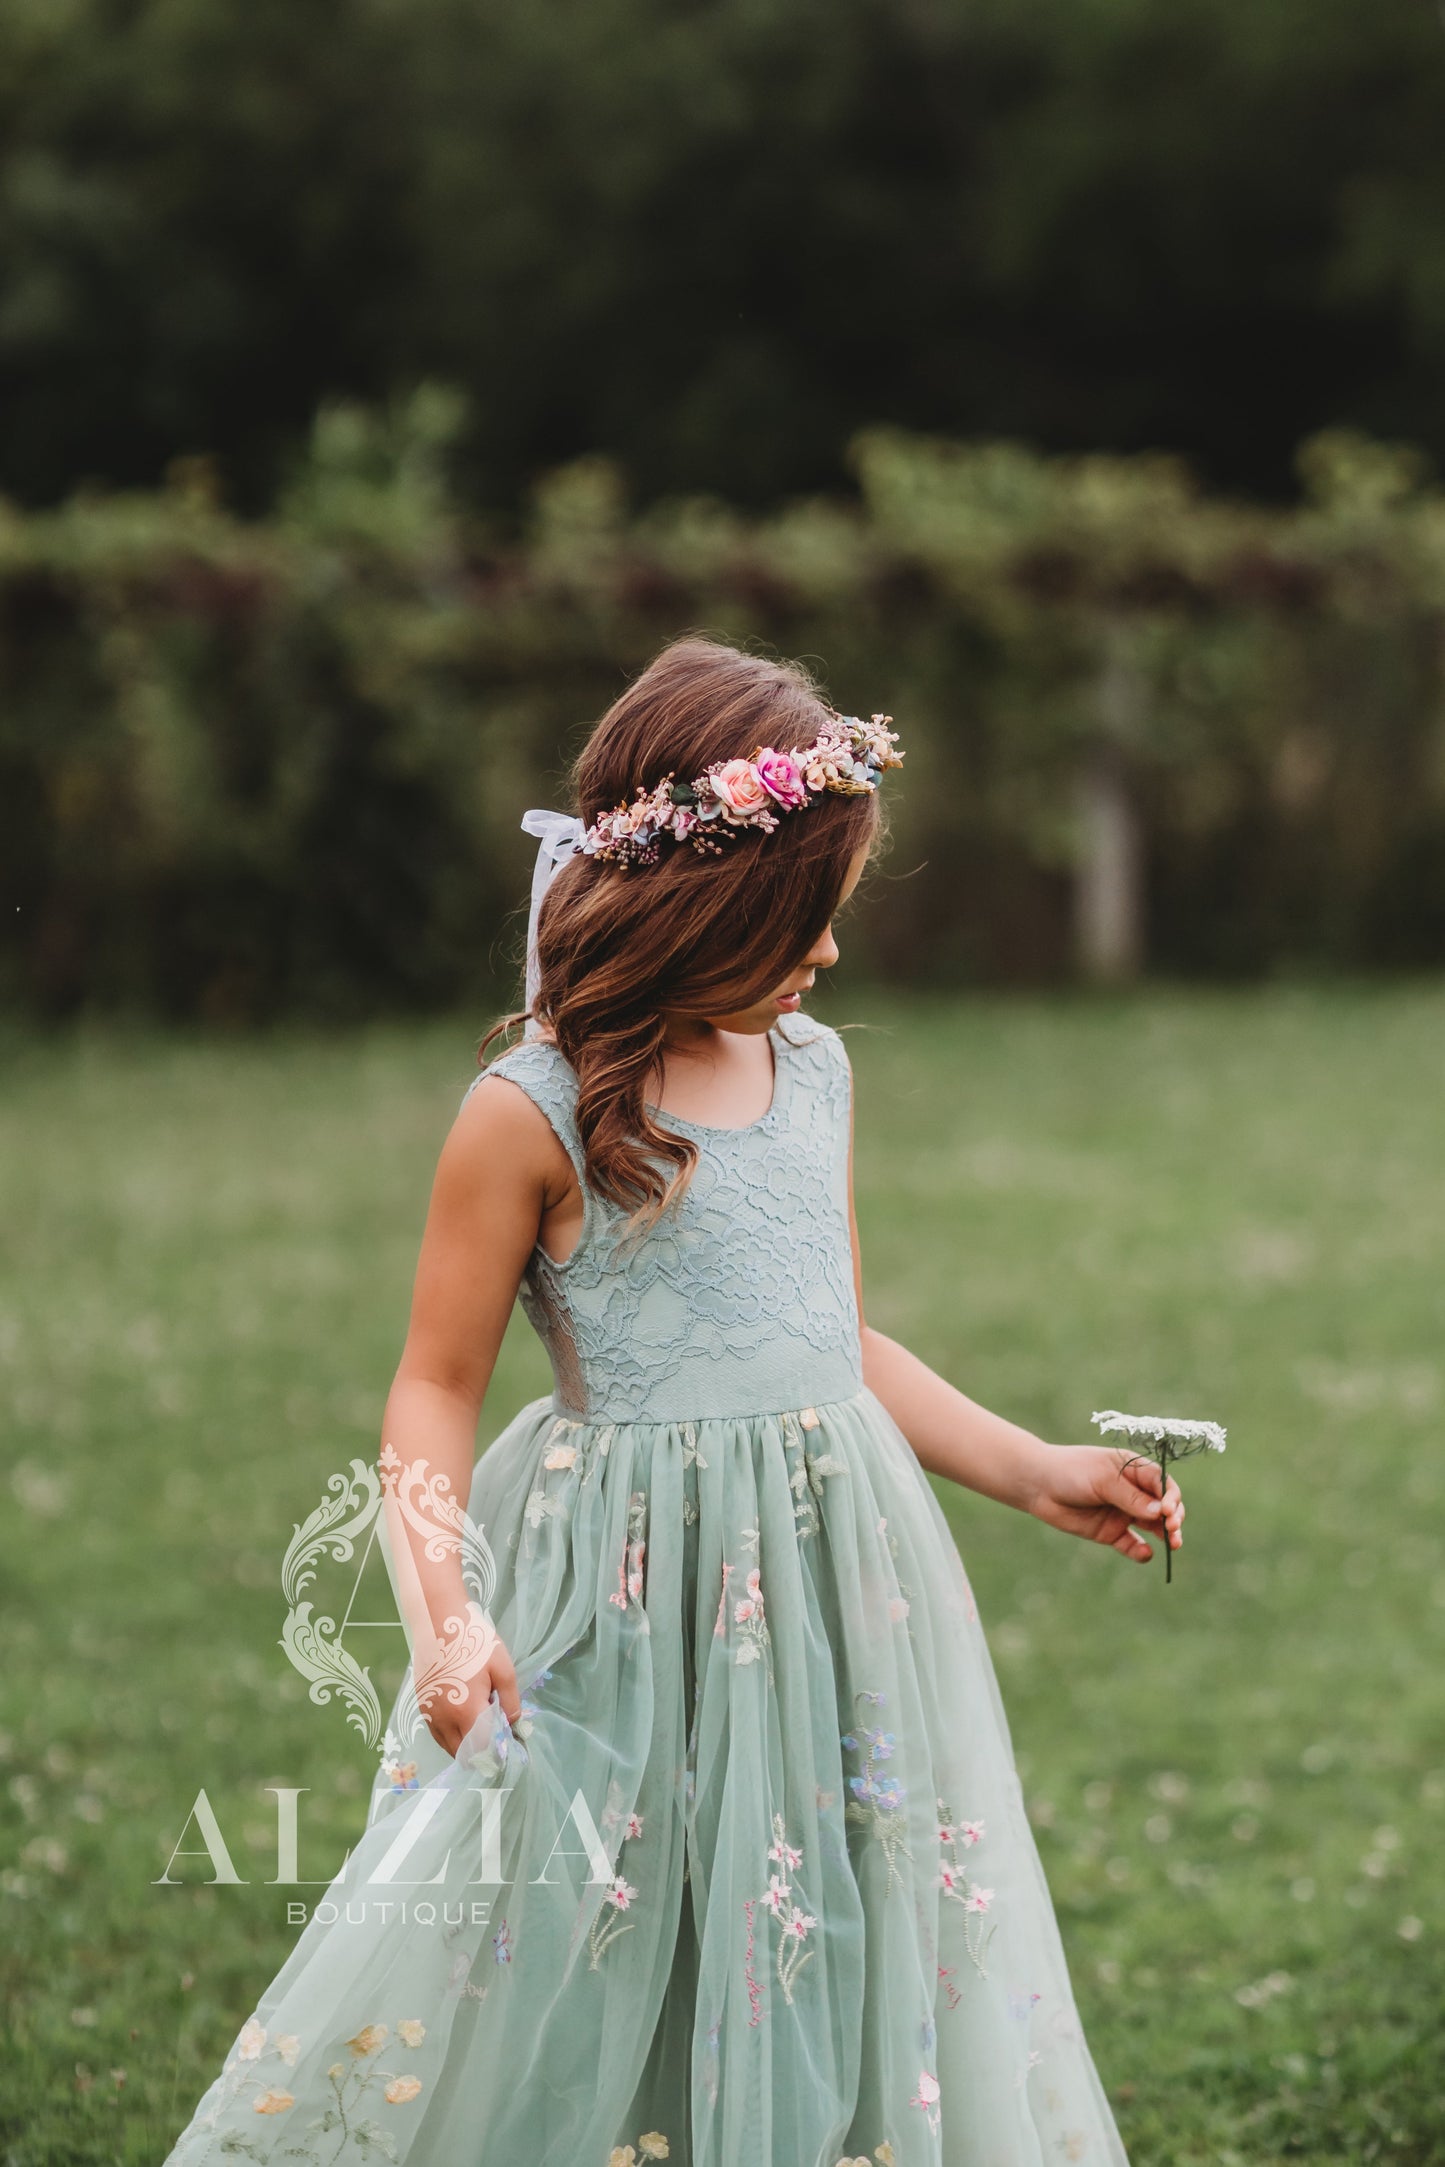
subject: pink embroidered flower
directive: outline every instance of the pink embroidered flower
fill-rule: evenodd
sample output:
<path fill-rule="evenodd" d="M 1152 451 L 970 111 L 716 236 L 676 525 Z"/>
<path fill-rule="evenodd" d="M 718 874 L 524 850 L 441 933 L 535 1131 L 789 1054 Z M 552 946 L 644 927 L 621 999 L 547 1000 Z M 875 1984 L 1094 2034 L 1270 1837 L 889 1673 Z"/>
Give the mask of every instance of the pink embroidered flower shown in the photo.
<path fill-rule="evenodd" d="M 770 796 L 785 809 L 793 809 L 806 801 L 807 787 L 799 764 L 791 754 L 765 747 L 759 752 L 755 764 L 757 775 Z"/>
<path fill-rule="evenodd" d="M 951 1895 L 962 1896 L 966 1887 L 966 1879 L 957 1869 L 945 1863 L 941 1868 L 937 1885 Z"/>
<path fill-rule="evenodd" d="M 628 1817 L 625 1832 L 625 1839 L 641 1838 L 642 1830 L 642 1817 L 635 1812 L 631 1812 Z"/>
<path fill-rule="evenodd" d="M 760 1569 L 754 1568 L 747 1573 L 746 1583 L 747 1595 L 736 1603 L 734 1611 L 735 1622 L 741 1623 L 755 1615 L 761 1619 L 764 1607 L 764 1603 L 760 1585 Z"/>
<path fill-rule="evenodd" d="M 768 1849 L 767 1856 L 780 1862 L 790 1869 L 797 1869 L 802 1864 L 802 1851 L 790 1844 L 780 1835 Z"/>
<path fill-rule="evenodd" d="M 987 1912 L 992 1902 L 995 1892 L 989 1889 L 974 1887 L 966 1899 L 965 1908 L 971 1912 L 982 1913 Z"/>
<path fill-rule="evenodd" d="M 628 1884 L 620 1874 L 610 1884 L 605 1892 L 606 1900 L 612 1904 L 619 1910 L 625 1910 L 639 1893 L 638 1889 Z"/>
<path fill-rule="evenodd" d="M 960 1826 L 957 1839 L 967 1847 L 970 1847 L 983 1839 L 986 1832 L 984 1821 L 965 1821 Z"/>
<path fill-rule="evenodd" d="M 742 819 L 767 809 L 770 801 L 769 794 L 754 764 L 748 760 L 735 758 L 708 770 L 713 790 L 728 812 Z"/>
<path fill-rule="evenodd" d="M 811 1928 L 817 1924 L 816 1917 L 806 1914 L 798 1907 L 794 1907 L 784 1926 L 784 1932 L 794 1937 L 801 1942 Z"/>
<path fill-rule="evenodd" d="M 923 2109 L 930 2127 L 936 2130 L 940 2121 L 939 2105 L 941 2090 L 937 2077 L 925 2069 L 920 2072 L 918 2089 L 909 2102 Z"/>
<path fill-rule="evenodd" d="M 783 1916 L 791 1897 L 791 1888 L 787 1881 L 775 1874 L 770 1877 L 768 1890 L 762 1900 L 775 1915 Z"/>

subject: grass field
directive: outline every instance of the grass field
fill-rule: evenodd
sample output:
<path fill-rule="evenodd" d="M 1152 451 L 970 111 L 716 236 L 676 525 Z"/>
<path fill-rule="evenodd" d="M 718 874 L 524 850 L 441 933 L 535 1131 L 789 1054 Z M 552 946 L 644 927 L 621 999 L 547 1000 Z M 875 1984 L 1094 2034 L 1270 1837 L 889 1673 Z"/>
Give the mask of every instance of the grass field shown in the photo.
<path fill-rule="evenodd" d="M 1445 2161 L 1445 1452 L 1445 989 L 1417 988 L 1132 997 L 1116 1002 L 970 1001 L 903 1006 L 857 993 L 820 1010 L 849 1033 L 858 1086 L 858 1193 L 869 1315 L 978 1397 L 1057 1439 L 1082 1439 L 1100 1406 L 1206 1414 L 1229 1424 L 1229 1451 L 1184 1470 L 1191 1518 L 1173 1584 L 962 1492 L 945 1497 L 987 1624 L 1091 2042 L 1136 2167 L 1342 2160 Z M 336 1708 L 314 1709 L 279 1647 L 281 1551 L 337 1467 L 375 1452 L 436 1152 L 471 1068 L 472 1021 L 248 1041 L 89 1031 L 66 1043 L 0 1042 L 0 1405 L 5 1443 L 0 1905 L 6 2032 L 0 2127 L 2 2167 L 156 2167 L 289 1944 L 268 1785 L 304 1786 L 301 1871 L 324 1883 L 358 1831 L 374 1762 Z M 209 1887 L 203 1858 L 154 1886 L 204 1785 L 246 1886 Z M 545 1383 L 539 1354 L 516 1319 L 482 1424 L 485 1439 Z"/>

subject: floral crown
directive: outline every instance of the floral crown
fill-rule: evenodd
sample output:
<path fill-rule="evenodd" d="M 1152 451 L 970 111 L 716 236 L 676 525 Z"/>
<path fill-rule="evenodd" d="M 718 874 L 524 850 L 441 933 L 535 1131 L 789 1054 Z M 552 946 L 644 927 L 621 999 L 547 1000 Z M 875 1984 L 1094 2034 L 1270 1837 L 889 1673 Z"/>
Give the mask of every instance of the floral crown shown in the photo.
<path fill-rule="evenodd" d="M 576 847 L 585 855 L 623 864 L 652 865 L 659 859 L 663 839 L 689 843 L 700 852 L 721 852 L 726 840 L 747 829 L 773 833 L 782 814 L 799 811 L 828 793 L 861 794 L 875 791 L 882 771 L 903 763 L 889 715 L 876 714 L 866 721 L 832 712 L 832 718 L 813 744 L 788 753 L 763 745 L 749 758 L 738 757 L 713 764 L 689 783 L 668 775 L 650 790 L 639 791 L 634 800 L 600 816 L 582 835 Z"/>

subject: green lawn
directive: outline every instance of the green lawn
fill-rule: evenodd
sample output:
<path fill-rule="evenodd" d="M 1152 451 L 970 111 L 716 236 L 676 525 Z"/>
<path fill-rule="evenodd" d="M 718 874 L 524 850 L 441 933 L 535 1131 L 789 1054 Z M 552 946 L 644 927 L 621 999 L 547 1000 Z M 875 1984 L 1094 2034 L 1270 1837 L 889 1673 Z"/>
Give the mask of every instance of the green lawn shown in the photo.
<path fill-rule="evenodd" d="M 1090 2037 L 1135 2164 L 1444 2159 L 1445 1460 L 1440 1441 L 1445 1310 L 1445 989 L 1186 995 L 1162 992 L 1114 1003 L 981 1000 L 903 1006 L 855 992 L 822 1013 L 857 1016 L 859 1204 L 870 1315 L 974 1395 L 1058 1439 L 1081 1439 L 1103 1405 L 1213 1416 L 1229 1424 L 1229 1452 L 1185 1469 L 1191 1519 L 1173 1584 L 965 1494 L 946 1497 L 989 1631 Z M 301 1871 L 325 1881 L 359 1828 L 373 1761 L 337 1708 L 313 1709 L 279 1647 L 281 1551 L 336 1467 L 374 1453 L 437 1148 L 472 1067 L 473 1019 L 241 1042 L 98 1030 L 50 1045 L 11 1032 L 0 1044 L 0 1398 L 5 1442 L 1 1914 L 7 2035 L 0 2127 L 2 2167 L 156 2166 L 292 1939 L 275 1875 L 273 1784 L 305 1785 Z M 204 1784 L 247 1885 L 154 1885 Z M 515 1321 L 483 1423 L 487 1437 L 544 1384 L 539 1355 Z"/>

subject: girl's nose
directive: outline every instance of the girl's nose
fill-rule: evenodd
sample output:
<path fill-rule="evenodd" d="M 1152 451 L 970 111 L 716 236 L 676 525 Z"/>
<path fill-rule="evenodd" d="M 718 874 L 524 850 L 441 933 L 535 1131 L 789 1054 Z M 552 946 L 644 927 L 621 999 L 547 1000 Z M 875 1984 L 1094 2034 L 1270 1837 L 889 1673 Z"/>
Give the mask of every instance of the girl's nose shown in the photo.
<path fill-rule="evenodd" d="M 825 928 L 804 959 L 804 966 L 811 968 L 831 968 L 839 959 L 839 950 L 830 925 Z"/>

